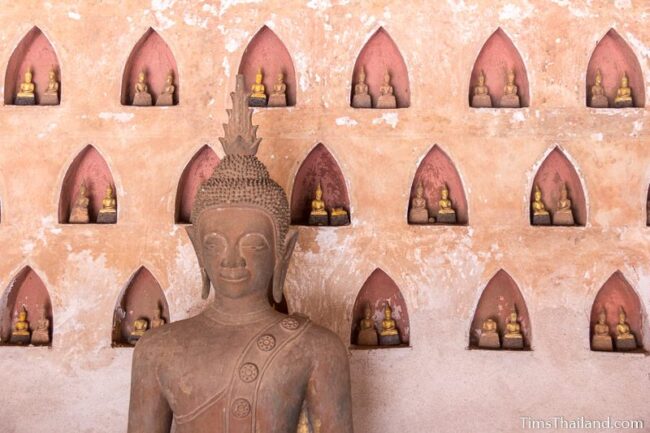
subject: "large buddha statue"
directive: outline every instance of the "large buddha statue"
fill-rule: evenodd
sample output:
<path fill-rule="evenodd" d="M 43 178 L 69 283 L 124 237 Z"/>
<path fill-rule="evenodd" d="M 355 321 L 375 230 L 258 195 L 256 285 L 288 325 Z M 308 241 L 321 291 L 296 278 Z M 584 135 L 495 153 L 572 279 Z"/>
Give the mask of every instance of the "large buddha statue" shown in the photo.
<path fill-rule="evenodd" d="M 30 343 L 31 339 L 30 323 L 27 319 L 27 311 L 24 305 L 19 312 L 10 337 L 10 343 L 15 344 L 26 345 Z"/>
<path fill-rule="evenodd" d="M 515 83 L 515 72 L 511 69 L 508 70 L 506 79 L 507 79 L 500 102 L 500 107 L 505 108 L 520 108 L 520 100 L 518 94 L 518 89 Z"/>
<path fill-rule="evenodd" d="M 379 336 L 379 341 L 380 345 L 397 345 L 401 344 L 401 340 L 398 328 L 397 328 L 395 320 L 392 317 L 392 309 L 387 301 L 384 310 L 384 318 L 381 323 L 382 323 L 382 327 Z"/>
<path fill-rule="evenodd" d="M 380 94 L 377 100 L 376 108 L 387 109 L 392 109 L 397 108 L 396 98 L 394 94 L 394 90 L 392 85 L 390 84 L 391 78 L 390 74 L 388 70 L 386 70 L 384 76 L 384 80 L 382 85 L 380 88 Z"/>
<path fill-rule="evenodd" d="M 532 225 L 550 225 L 551 221 L 550 214 L 546 208 L 542 200 L 542 193 L 537 183 L 534 187 L 534 192 L 533 201 L 531 205 L 532 217 Z"/>
<path fill-rule="evenodd" d="M 455 224 L 457 220 L 456 217 L 456 213 L 452 206 L 452 203 L 449 197 L 449 192 L 448 188 L 445 183 L 441 189 L 441 197 L 438 203 L 439 207 L 436 219 L 437 223 Z"/>
<path fill-rule="evenodd" d="M 616 351 L 626 351 L 635 350 L 637 347 L 636 339 L 634 335 L 631 331 L 629 324 L 627 322 L 627 317 L 623 307 L 620 307 L 619 312 L 619 321 L 616 328 Z"/>
<path fill-rule="evenodd" d="M 87 194 L 87 190 L 85 184 L 83 183 L 79 186 L 78 196 L 71 210 L 71 211 L 68 223 L 76 223 L 83 224 L 89 222 L 89 214 L 88 209 L 90 200 Z"/>
<path fill-rule="evenodd" d="M 97 223 L 116 223 L 117 219 L 116 200 L 114 195 L 112 186 L 109 184 L 106 189 L 105 195 L 102 201 L 102 207 L 99 212 L 97 219 Z"/>
<path fill-rule="evenodd" d="M 141 71 L 138 75 L 138 80 L 135 86 L 135 92 L 132 105 L 137 106 L 152 106 L 152 97 L 148 90 L 148 86 L 145 81 L 146 76 L 144 71 Z"/>
<path fill-rule="evenodd" d="M 317 225 L 321 226 L 329 224 L 329 217 L 326 209 L 326 205 L 323 199 L 323 191 L 321 187 L 321 183 L 318 181 L 317 187 L 314 193 L 314 198 L 311 202 L 311 210 L 309 215 L 308 224 L 311 225 Z"/>
<path fill-rule="evenodd" d="M 36 105 L 35 92 L 35 85 L 32 80 L 33 76 L 31 70 L 27 69 L 24 74 L 24 79 L 20 86 L 14 102 L 15 102 L 15 105 Z"/>
<path fill-rule="evenodd" d="M 409 211 L 408 218 L 409 224 L 425 224 L 429 222 L 429 215 L 427 207 L 426 199 L 424 197 L 424 189 L 423 185 L 421 181 L 419 181 L 416 188 L 416 196 L 412 198 L 411 203 L 411 207 Z"/>
<path fill-rule="evenodd" d="M 214 288 L 214 301 L 200 315 L 146 331 L 134 349 L 128 433 L 168 433 L 174 423 L 175 433 L 283 433 L 296 432 L 303 406 L 307 412 L 308 424 L 323 433 L 352 433 L 350 380 L 347 350 L 337 336 L 301 315 L 288 316 L 275 310 L 269 303 L 268 290 L 272 286 L 273 299 L 279 303 L 282 298 L 284 280 L 298 234 L 290 228 L 290 213 L 286 193 L 270 177 L 266 168 L 255 156 L 260 141 L 252 124 L 252 111 L 247 106 L 247 95 L 243 76 L 238 74 L 236 90 L 222 142 L 225 156 L 209 179 L 200 186 L 193 205 L 188 233 L 197 255 L 203 283 L 203 298 Z"/>
<path fill-rule="evenodd" d="M 49 72 L 48 79 L 48 85 L 44 93 L 40 96 L 39 105 L 59 105 L 59 83 L 57 80 L 56 71 L 53 67 Z"/>
<path fill-rule="evenodd" d="M 492 103 L 491 98 L 489 94 L 489 90 L 485 83 L 486 79 L 483 71 L 481 71 L 478 77 L 478 83 L 474 88 L 471 105 L 474 108 L 488 108 L 492 107 Z"/>
<path fill-rule="evenodd" d="M 156 101 L 156 106 L 170 106 L 174 105 L 174 97 L 175 89 L 173 71 L 171 71 L 167 74 L 165 84 L 163 90 L 158 97 Z"/>
<path fill-rule="evenodd" d="M 359 331 L 357 337 L 357 345 L 362 346 L 378 346 L 378 337 L 373 317 L 373 313 L 370 304 L 366 303 L 364 307 L 364 317 L 360 320 L 359 325 Z"/>
<path fill-rule="evenodd" d="M 286 93 L 287 87 L 284 81 L 284 75 L 281 71 L 277 76 L 276 82 L 273 86 L 271 95 L 269 96 L 268 103 L 269 107 L 287 107 Z"/>
<path fill-rule="evenodd" d="M 558 201 L 556 210 L 553 216 L 553 224 L 556 225 L 570 226 L 574 225 L 574 220 L 572 208 L 572 203 L 568 196 L 568 192 L 567 188 L 566 183 L 563 183 L 560 194 L 560 198 Z"/>
<path fill-rule="evenodd" d="M 43 308 L 42 316 L 37 322 L 36 327 L 32 333 L 31 338 L 31 343 L 34 345 L 48 345 L 50 342 L 50 321 L 47 317 L 47 309 Z"/>
<path fill-rule="evenodd" d="M 629 86 L 629 79 L 626 73 L 624 73 L 621 79 L 621 86 L 618 88 L 614 103 L 616 108 L 625 108 L 634 106 L 633 101 L 631 88 Z"/>
<path fill-rule="evenodd" d="M 594 83 L 591 88 L 591 95 L 590 102 L 589 106 L 593 108 L 608 108 L 609 103 L 602 84 L 602 74 L 599 68 L 596 73 Z"/>
<path fill-rule="evenodd" d="M 523 336 L 521 332 L 521 328 L 518 319 L 518 312 L 514 309 L 510 314 L 506 324 L 505 334 L 504 334 L 502 347 L 505 349 L 524 349 L 524 343 Z"/>
<path fill-rule="evenodd" d="M 603 307 L 599 313 L 598 322 L 594 326 L 591 345 L 591 350 L 604 351 L 613 351 L 612 339 L 609 326 L 606 320 L 606 313 Z"/>
<path fill-rule="evenodd" d="M 497 349 L 501 348 L 500 338 L 498 333 L 498 329 L 497 322 L 490 318 L 489 318 L 484 321 L 482 325 L 481 332 L 478 345 L 480 348 L 491 349 Z"/>
<path fill-rule="evenodd" d="M 364 67 L 361 67 L 358 77 L 358 82 L 355 84 L 354 89 L 352 101 L 352 107 L 357 108 L 372 108 L 372 104 L 371 97 L 369 93 L 369 88 L 365 81 L 366 80 L 366 76 Z"/>
<path fill-rule="evenodd" d="M 248 105 L 252 107 L 265 107 L 267 104 L 267 99 L 265 91 L 265 87 L 263 83 L 263 77 L 262 68 L 260 67 L 257 72 L 255 78 L 255 83 L 252 84 L 251 89 L 251 93 L 248 99 Z"/>

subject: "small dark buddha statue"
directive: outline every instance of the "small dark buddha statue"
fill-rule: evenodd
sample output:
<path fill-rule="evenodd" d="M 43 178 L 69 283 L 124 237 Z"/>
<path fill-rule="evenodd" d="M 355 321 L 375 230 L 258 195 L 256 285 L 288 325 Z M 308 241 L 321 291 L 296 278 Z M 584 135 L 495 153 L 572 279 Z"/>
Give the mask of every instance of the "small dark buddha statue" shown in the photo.
<path fill-rule="evenodd" d="M 198 190 L 191 214 L 191 224 L 187 230 L 197 255 L 202 277 L 204 298 L 214 289 L 214 302 L 200 315 L 149 330 L 139 340 L 134 350 L 128 433 L 169 433 L 173 422 L 175 433 L 293 433 L 307 424 L 320 433 L 352 433 L 349 363 L 346 349 L 336 335 L 298 315 L 287 316 L 273 309 L 268 300 L 268 287 L 272 284 L 274 301 L 280 302 L 287 268 L 297 239 L 297 232 L 289 229 L 290 213 L 286 194 L 255 155 L 261 139 L 257 138 L 243 76 L 238 75 L 232 110 L 228 110 L 229 120 L 224 126 L 226 136 L 221 139 L 226 155 L 212 175 Z"/>

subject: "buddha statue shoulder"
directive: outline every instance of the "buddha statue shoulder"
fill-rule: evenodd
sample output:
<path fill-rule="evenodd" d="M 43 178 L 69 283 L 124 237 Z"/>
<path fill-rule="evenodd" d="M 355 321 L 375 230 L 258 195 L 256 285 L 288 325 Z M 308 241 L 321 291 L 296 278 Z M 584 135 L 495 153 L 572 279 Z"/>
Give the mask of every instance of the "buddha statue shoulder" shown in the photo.
<path fill-rule="evenodd" d="M 366 75 L 364 67 L 361 67 L 358 76 L 358 80 L 354 86 L 353 93 L 352 106 L 356 108 L 372 108 L 372 103 L 368 85 L 366 83 Z"/>
<path fill-rule="evenodd" d="M 272 287 L 273 300 L 279 303 L 282 297 L 284 279 L 298 235 L 290 226 L 290 211 L 286 193 L 269 175 L 268 170 L 255 155 L 260 141 L 253 126 L 243 76 L 238 75 L 222 143 L 226 155 L 212 175 L 197 191 L 187 232 L 197 255 L 205 299 L 214 289 L 214 302 L 199 315 L 146 331 L 134 349 L 128 433 L 167 433 L 174 423 L 176 433 L 252 433 L 262 428 L 265 433 L 297 432 L 303 407 L 307 408 L 307 424 L 325 433 L 352 433 L 350 378 L 347 351 L 338 336 L 301 315 L 285 315 L 273 309 L 268 298 L 268 287 Z"/>
<path fill-rule="evenodd" d="M 615 99 L 614 104 L 616 108 L 623 108 L 632 107 L 633 105 L 632 91 L 629 85 L 629 78 L 625 72 L 621 78 L 621 84 L 617 91 Z"/>
<path fill-rule="evenodd" d="M 148 90 L 148 86 L 146 83 L 146 76 L 144 71 L 140 71 L 138 75 L 137 81 L 135 85 L 135 91 L 133 99 L 132 105 L 137 106 L 152 106 L 152 99 L 151 95 Z"/>

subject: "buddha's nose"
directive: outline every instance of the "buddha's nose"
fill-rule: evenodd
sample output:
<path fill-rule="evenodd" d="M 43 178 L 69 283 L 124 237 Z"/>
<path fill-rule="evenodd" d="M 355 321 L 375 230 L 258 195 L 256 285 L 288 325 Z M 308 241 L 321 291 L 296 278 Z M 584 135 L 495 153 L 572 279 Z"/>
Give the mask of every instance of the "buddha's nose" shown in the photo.
<path fill-rule="evenodd" d="M 238 268 L 246 266 L 246 262 L 244 258 L 239 254 L 238 248 L 228 248 L 224 257 L 221 262 L 221 266 L 225 268 Z"/>

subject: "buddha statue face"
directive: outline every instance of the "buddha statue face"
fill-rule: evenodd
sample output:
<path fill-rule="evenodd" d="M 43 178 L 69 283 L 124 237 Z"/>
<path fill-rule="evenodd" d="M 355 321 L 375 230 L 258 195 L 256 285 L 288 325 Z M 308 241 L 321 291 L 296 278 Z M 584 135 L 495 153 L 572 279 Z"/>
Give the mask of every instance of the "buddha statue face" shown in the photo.
<path fill-rule="evenodd" d="M 316 200 L 322 200 L 322 197 L 323 193 L 321 188 L 319 184 L 315 192 L 315 196 Z"/>
<path fill-rule="evenodd" d="M 258 85 L 262 83 L 263 76 L 262 73 L 261 69 L 259 69 L 256 75 L 255 81 Z"/>
<path fill-rule="evenodd" d="M 606 323 L 606 314 L 604 310 L 601 310 L 599 314 L 598 323 L 601 324 L 601 325 Z"/>
<path fill-rule="evenodd" d="M 144 72 L 140 72 L 138 76 L 138 79 L 139 83 L 144 83 L 145 78 L 145 74 Z"/>
<path fill-rule="evenodd" d="M 282 84 L 283 82 L 283 73 L 279 73 L 277 76 L 277 82 L 278 84 Z"/>
<path fill-rule="evenodd" d="M 359 82 L 364 83 L 366 78 L 365 70 L 362 68 L 359 73 Z"/>
<path fill-rule="evenodd" d="M 54 70 L 50 70 L 49 75 L 49 80 L 51 81 L 55 81 L 56 75 Z"/>
<path fill-rule="evenodd" d="M 566 186 L 564 185 L 561 190 L 561 198 L 562 200 L 566 200 L 568 197 L 568 192 Z"/>
<path fill-rule="evenodd" d="M 21 309 L 18 314 L 18 321 L 21 322 L 22 322 L 26 321 L 27 317 L 27 313 L 25 309 Z"/>
<path fill-rule="evenodd" d="M 169 85 L 173 84 L 173 76 L 170 72 L 170 74 L 168 74 L 166 79 L 166 83 Z"/>
<path fill-rule="evenodd" d="M 478 85 L 482 87 L 485 83 L 485 76 L 483 72 L 482 71 L 478 78 Z"/>
<path fill-rule="evenodd" d="M 627 88 L 629 85 L 629 80 L 627 76 L 628 75 L 623 75 L 622 79 L 621 80 L 621 87 L 623 88 Z"/>
<path fill-rule="evenodd" d="M 443 188 L 441 192 L 441 196 L 442 200 L 447 200 L 449 196 L 449 192 L 447 188 Z"/>
<path fill-rule="evenodd" d="M 536 189 L 534 193 L 534 198 L 537 202 L 541 201 L 542 195 L 540 190 L 538 189 Z"/>
<path fill-rule="evenodd" d="M 384 83 L 385 85 L 389 85 L 390 83 L 390 75 L 388 71 L 386 71 L 384 77 Z"/>
<path fill-rule="evenodd" d="M 517 322 L 517 314 L 514 310 L 510 315 L 510 322 L 513 323 Z"/>
<path fill-rule="evenodd" d="M 418 184 L 416 188 L 416 196 L 417 198 L 421 198 L 423 197 L 424 189 L 422 183 L 418 183 Z"/>
<path fill-rule="evenodd" d="M 384 316 L 386 320 L 392 320 L 392 312 L 391 307 L 387 304 L 384 311 Z"/>
<path fill-rule="evenodd" d="M 26 71 L 24 75 L 24 79 L 25 83 L 31 83 L 32 79 L 32 75 L 31 71 Z"/>
<path fill-rule="evenodd" d="M 626 321 L 626 315 L 624 311 L 622 309 L 619 313 L 619 322 L 620 324 L 624 324 Z"/>
<path fill-rule="evenodd" d="M 372 311 L 369 304 L 366 304 L 364 310 L 364 317 L 366 320 L 370 320 L 372 316 Z"/>
<path fill-rule="evenodd" d="M 596 75 L 595 78 L 595 83 L 596 85 L 600 85 L 602 82 L 602 76 L 600 70 L 598 70 Z"/>
<path fill-rule="evenodd" d="M 514 85 L 515 76 L 514 71 L 510 70 L 509 69 L 507 76 L 508 84 L 510 85 Z"/>

